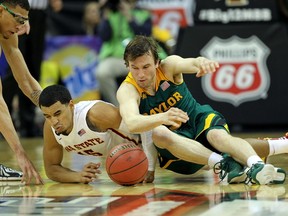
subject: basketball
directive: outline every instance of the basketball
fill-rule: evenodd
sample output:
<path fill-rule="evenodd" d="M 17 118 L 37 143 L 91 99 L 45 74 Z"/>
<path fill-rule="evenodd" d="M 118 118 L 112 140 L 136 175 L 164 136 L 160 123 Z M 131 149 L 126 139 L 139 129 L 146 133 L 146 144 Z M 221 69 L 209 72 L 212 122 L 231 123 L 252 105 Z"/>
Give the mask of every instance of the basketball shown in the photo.
<path fill-rule="evenodd" d="M 120 185 L 127 186 L 133 185 L 139 183 L 143 181 L 148 170 L 148 161 L 145 152 L 139 147 L 132 143 L 123 143 L 118 145 L 111 149 L 111 150 L 107 156 L 106 161 L 106 170 L 110 178 L 116 183 Z"/>

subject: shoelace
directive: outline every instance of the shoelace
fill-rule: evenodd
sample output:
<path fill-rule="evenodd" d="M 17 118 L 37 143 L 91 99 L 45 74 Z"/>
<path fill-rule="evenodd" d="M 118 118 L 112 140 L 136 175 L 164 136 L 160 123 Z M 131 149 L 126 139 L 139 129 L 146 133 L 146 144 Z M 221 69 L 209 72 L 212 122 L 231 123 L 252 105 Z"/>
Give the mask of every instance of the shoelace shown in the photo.
<path fill-rule="evenodd" d="M 245 184 L 249 184 L 250 182 L 253 183 L 252 181 L 253 179 L 252 180 L 252 175 L 251 175 L 253 171 L 255 168 L 254 164 L 246 173 L 246 177 L 244 181 Z"/>
<path fill-rule="evenodd" d="M 223 181 L 227 175 L 228 173 L 227 169 L 228 171 L 229 169 L 229 164 L 225 162 L 225 159 L 222 159 L 222 160 L 218 162 L 214 165 L 213 170 L 215 174 L 219 175 L 220 180 Z"/>
<path fill-rule="evenodd" d="M 11 168 L 7 167 L 3 167 L 3 168 L 7 173 L 7 171 L 10 172 L 14 172 L 18 173 L 18 171 L 14 170 Z"/>
<path fill-rule="evenodd" d="M 253 182 L 252 173 L 257 167 L 256 166 L 257 162 L 256 164 L 253 164 L 251 168 L 246 172 L 246 176 L 247 174 L 245 181 L 244 182 L 245 184 L 249 184 L 250 183 L 254 184 L 257 182 Z"/>

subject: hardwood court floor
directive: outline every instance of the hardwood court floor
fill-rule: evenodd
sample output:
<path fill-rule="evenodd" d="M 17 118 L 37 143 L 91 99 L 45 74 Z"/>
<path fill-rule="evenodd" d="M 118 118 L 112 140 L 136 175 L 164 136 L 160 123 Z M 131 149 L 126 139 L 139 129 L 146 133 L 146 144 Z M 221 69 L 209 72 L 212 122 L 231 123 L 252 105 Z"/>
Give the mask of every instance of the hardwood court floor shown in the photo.
<path fill-rule="evenodd" d="M 281 185 L 263 185 L 265 186 L 238 184 L 228 184 L 224 181 L 219 183 L 218 177 L 211 171 L 202 171 L 194 175 L 187 176 L 176 174 L 166 170 L 157 169 L 156 179 L 153 184 L 143 184 L 127 187 L 121 186 L 112 182 L 107 175 L 103 166 L 102 173 L 96 181 L 91 184 L 63 184 L 51 181 L 46 177 L 43 166 L 42 157 L 42 139 L 23 139 L 22 143 L 29 156 L 41 174 L 45 181 L 44 185 L 33 185 L 29 186 L 21 185 L 20 182 L 10 182 L 0 181 L 0 215 L 52 215 L 56 216 L 61 215 L 98 215 L 117 216 L 121 215 L 130 216 L 154 216 L 158 215 L 169 216 L 183 216 L 200 215 L 204 216 L 217 215 L 225 216 L 236 215 L 246 216 L 287 215 L 288 209 L 288 193 L 288 181 Z M 6 142 L 0 141 L 0 153 L 1 163 L 11 167 L 17 169 L 16 161 Z M 65 155 L 64 165 L 76 170 L 81 168 L 83 164 L 91 160 L 101 160 L 96 158 L 72 155 L 74 156 Z M 281 155 L 270 158 L 270 161 L 276 165 L 288 170 L 288 155 Z M 284 135 L 279 133 L 275 134 L 267 133 L 265 135 L 277 137 Z M 248 137 L 263 137 L 263 134 L 249 134 Z M 238 136 L 247 137 L 247 135 L 241 134 Z M 106 163 L 102 159 L 102 164 Z"/>

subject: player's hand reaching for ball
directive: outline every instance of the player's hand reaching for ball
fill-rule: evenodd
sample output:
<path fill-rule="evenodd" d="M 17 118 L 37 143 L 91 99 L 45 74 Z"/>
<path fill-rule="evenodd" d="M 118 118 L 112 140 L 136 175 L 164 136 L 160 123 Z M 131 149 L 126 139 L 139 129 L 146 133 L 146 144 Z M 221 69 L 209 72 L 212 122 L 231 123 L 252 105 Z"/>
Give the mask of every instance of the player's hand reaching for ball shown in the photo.
<path fill-rule="evenodd" d="M 18 151 L 17 153 L 17 157 L 18 163 L 21 168 L 22 172 L 23 172 L 22 183 L 26 183 L 24 184 L 28 185 L 32 184 L 33 180 L 35 180 L 35 184 L 42 184 L 44 183 L 40 175 L 37 171 L 32 163 L 28 158 L 25 152 L 21 151 Z"/>
<path fill-rule="evenodd" d="M 99 168 L 101 164 L 102 163 L 93 163 L 91 162 L 85 165 L 80 173 L 80 180 L 79 182 L 87 184 L 91 182 L 95 179 L 96 179 L 98 174 L 101 174 L 101 170 Z"/>
<path fill-rule="evenodd" d="M 143 182 L 144 183 L 153 183 L 154 179 L 155 171 L 148 171 Z"/>

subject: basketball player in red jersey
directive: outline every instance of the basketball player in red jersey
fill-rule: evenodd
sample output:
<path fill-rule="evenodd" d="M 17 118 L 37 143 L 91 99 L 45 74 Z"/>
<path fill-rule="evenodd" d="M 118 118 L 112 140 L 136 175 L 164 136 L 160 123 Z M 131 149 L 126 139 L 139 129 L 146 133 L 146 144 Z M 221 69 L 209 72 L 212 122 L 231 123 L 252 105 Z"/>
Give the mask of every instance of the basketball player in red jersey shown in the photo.
<path fill-rule="evenodd" d="M 119 112 L 118 108 L 111 104 L 100 100 L 84 101 L 74 104 L 68 89 L 60 85 L 53 85 L 45 88 L 42 92 L 39 99 L 39 106 L 45 118 L 44 131 L 44 148 L 43 150 L 45 170 L 48 177 L 52 180 L 59 182 L 71 182 L 88 183 L 93 181 L 101 172 L 99 168 L 101 164 L 92 162 L 85 164 L 81 171 L 74 171 L 62 165 L 63 155 L 63 150 L 72 153 L 77 153 L 81 155 L 94 156 L 106 156 L 109 151 L 116 145 L 125 142 L 133 142 L 137 145 L 139 135 L 133 135 L 129 134 L 122 123 L 122 119 Z"/>

